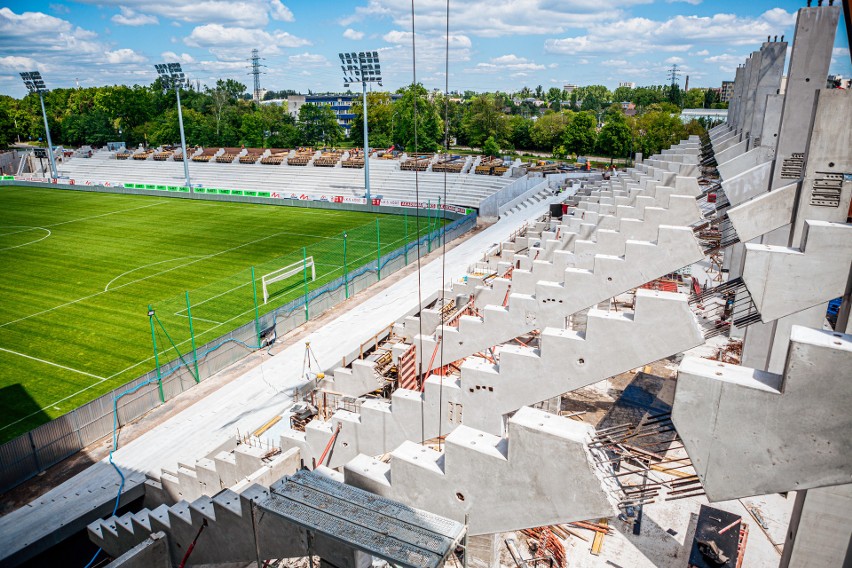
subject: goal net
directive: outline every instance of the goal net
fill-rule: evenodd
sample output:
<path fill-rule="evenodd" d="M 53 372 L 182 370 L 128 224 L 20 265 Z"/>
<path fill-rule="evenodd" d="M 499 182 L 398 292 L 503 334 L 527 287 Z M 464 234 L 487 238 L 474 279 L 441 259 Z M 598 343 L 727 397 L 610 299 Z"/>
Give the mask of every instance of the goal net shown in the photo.
<path fill-rule="evenodd" d="M 315 265 L 312 255 L 303 260 L 286 266 L 269 273 L 261 277 L 264 305 L 268 302 L 270 294 L 268 285 L 285 280 L 297 274 L 304 274 L 309 268 L 311 282 L 316 279 Z"/>

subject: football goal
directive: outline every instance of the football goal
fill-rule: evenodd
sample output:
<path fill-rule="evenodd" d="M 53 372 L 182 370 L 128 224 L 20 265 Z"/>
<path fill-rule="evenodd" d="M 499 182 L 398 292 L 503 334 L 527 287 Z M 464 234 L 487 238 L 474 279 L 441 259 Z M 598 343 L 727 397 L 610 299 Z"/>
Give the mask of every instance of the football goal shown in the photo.
<path fill-rule="evenodd" d="M 286 266 L 262 276 L 262 286 L 264 305 L 268 302 L 270 294 L 269 291 L 269 285 L 289 278 L 298 274 L 304 274 L 309 268 L 311 281 L 316 280 L 315 264 L 312 256 L 308 256 L 306 259 Z"/>

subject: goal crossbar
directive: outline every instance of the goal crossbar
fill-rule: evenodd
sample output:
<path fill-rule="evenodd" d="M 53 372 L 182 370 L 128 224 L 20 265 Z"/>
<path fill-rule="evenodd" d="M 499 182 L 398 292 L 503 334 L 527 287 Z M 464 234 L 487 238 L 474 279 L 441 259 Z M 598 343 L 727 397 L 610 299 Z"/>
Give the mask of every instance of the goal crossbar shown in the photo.
<path fill-rule="evenodd" d="M 311 274 L 311 281 L 316 280 L 316 274 L 313 256 L 310 256 L 305 259 L 291 264 L 276 270 L 261 277 L 264 304 L 266 304 L 269 298 L 268 285 L 288 278 L 297 274 L 306 272 L 309 267 Z"/>

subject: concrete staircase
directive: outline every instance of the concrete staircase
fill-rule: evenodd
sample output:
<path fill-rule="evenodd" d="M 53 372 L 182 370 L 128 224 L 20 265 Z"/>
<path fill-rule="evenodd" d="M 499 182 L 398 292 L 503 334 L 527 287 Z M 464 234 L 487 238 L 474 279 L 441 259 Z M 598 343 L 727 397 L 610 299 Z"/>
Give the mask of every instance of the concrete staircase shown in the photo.
<path fill-rule="evenodd" d="M 408 442 L 393 452 L 389 464 L 359 455 L 343 469 L 346 483 L 430 512 L 463 522 L 468 516 L 470 534 L 488 533 L 614 515 L 614 503 L 604 490 L 603 479 L 592 465 L 587 445 L 593 432 L 592 426 L 524 407 L 510 420 L 507 437 L 494 436 L 468 428 L 461 428 L 447 437 L 443 452 Z M 114 557 L 147 540 L 153 532 L 167 534 L 172 558 L 176 564 L 205 523 L 203 542 L 200 538 L 191 558 L 192 565 L 212 564 L 305 556 L 309 549 L 303 531 L 275 514 L 274 485 L 270 488 L 255 484 L 235 490 L 225 489 L 215 494 L 97 521 L 87 526 L 90 539 Z M 313 542 L 314 552 L 327 559 L 336 555 L 331 546 L 336 546 L 339 566 L 363 566 L 364 559 L 339 544 Z M 533 485 L 539 488 L 534 497 L 517 489 Z M 567 492 L 561 480 L 566 474 L 572 478 L 572 489 Z M 479 483 L 484 475 L 490 483 Z M 323 469 L 329 477 L 337 474 Z"/>
<path fill-rule="evenodd" d="M 390 452 L 407 440 L 427 440 L 452 431 L 463 424 L 498 436 L 504 431 L 504 417 L 522 406 L 534 404 L 702 344 L 704 340 L 684 295 L 639 289 L 634 314 L 613 313 L 594 309 L 588 311 L 585 331 L 546 329 L 541 333 L 539 348 L 511 345 L 501 346 L 497 352 L 499 359 L 495 364 L 480 358 L 469 358 L 462 364 L 460 377 L 434 375 L 427 380 L 423 392 L 397 389 L 389 401 L 380 399 L 359 400 L 358 413 L 339 409 L 328 421 L 314 420 L 307 425 L 304 432 L 288 431 L 281 437 L 281 447 L 285 449 L 297 447 L 306 461 L 319 458 L 340 426 L 335 442 L 324 465 L 334 468 L 346 463 L 358 454 L 377 456 Z M 619 351 L 611 349 L 613 337 L 619 337 Z"/>

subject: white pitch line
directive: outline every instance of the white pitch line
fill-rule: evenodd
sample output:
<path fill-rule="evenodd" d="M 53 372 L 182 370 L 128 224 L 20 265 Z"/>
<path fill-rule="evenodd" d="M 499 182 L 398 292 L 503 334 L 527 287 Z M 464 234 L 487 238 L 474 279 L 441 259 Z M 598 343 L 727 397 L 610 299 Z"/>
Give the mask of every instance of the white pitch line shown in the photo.
<path fill-rule="evenodd" d="M 34 226 L 22 231 L 16 231 L 9 233 L 3 233 L 0 237 L 15 234 L 26 232 L 33 230 L 37 230 L 46 231 L 47 234 L 38 239 L 29 242 L 3 248 L 0 248 L 0 251 L 10 250 L 34 244 L 43 240 L 44 240 L 52 235 L 52 233 L 50 230 L 43 227 L 34 227 Z"/>
<path fill-rule="evenodd" d="M 182 264 L 160 272 L 122 284 L 110 290 L 113 291 L 184 267 L 248 246 L 282 235 L 311 236 L 311 237 L 330 238 L 317 235 L 296 233 L 292 233 L 287 231 L 282 231 L 245 243 L 241 244 L 219 252 L 200 257 L 196 260 Z M 94 293 L 26 316 L 0 324 L 0 328 L 51 312 L 98 296 L 110 292 L 108 291 L 101 291 Z"/>
<path fill-rule="evenodd" d="M 0 351 L 2 351 L 16 355 L 52 366 L 70 371 L 104 381 L 106 378 L 83 371 L 62 365 L 49 361 L 0 347 Z"/>
<path fill-rule="evenodd" d="M 156 262 L 141 266 L 124 272 L 112 279 L 104 288 L 104 292 L 107 292 L 111 284 L 122 277 L 133 272 L 146 268 L 173 261 L 179 260 L 183 260 L 189 258 L 200 258 L 200 255 L 190 255 L 192 256 L 178 257 L 174 258 Z"/>

